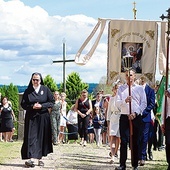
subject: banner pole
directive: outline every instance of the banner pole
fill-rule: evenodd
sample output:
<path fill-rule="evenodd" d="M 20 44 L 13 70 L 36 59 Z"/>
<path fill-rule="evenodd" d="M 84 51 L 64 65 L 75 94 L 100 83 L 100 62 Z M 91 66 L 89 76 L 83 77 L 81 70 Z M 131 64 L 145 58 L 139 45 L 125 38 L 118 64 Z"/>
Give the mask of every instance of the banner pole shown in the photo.
<path fill-rule="evenodd" d="M 168 12 L 167 16 L 165 16 L 162 14 L 163 15 L 159 17 L 163 20 L 166 18 L 168 21 L 168 30 L 166 31 L 167 35 L 167 49 L 166 64 L 166 77 L 165 90 L 169 89 L 168 88 L 168 80 L 169 66 L 169 46 L 170 36 L 169 38 L 170 32 L 170 8 L 167 10 L 166 11 Z M 165 125 L 166 118 L 167 112 L 167 97 L 165 94 L 165 100 L 164 115 L 164 127 Z M 166 127 L 165 128 L 166 130 Z"/>

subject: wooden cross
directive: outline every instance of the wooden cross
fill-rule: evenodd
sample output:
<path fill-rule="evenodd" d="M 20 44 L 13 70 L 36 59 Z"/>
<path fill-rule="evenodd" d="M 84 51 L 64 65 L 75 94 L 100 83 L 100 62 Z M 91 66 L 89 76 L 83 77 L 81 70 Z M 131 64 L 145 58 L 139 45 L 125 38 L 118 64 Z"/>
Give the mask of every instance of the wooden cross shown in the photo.
<path fill-rule="evenodd" d="M 134 14 L 134 19 L 136 19 L 136 15 L 137 11 L 136 6 L 136 2 L 134 0 L 133 4 L 134 6 L 133 10 Z"/>
<path fill-rule="evenodd" d="M 63 63 L 63 80 L 64 92 L 66 92 L 66 87 L 65 74 L 65 66 L 66 62 L 75 62 L 75 60 L 67 60 L 65 59 L 66 55 L 66 46 L 64 40 L 63 42 L 63 60 L 52 61 L 54 62 L 52 63 Z"/>

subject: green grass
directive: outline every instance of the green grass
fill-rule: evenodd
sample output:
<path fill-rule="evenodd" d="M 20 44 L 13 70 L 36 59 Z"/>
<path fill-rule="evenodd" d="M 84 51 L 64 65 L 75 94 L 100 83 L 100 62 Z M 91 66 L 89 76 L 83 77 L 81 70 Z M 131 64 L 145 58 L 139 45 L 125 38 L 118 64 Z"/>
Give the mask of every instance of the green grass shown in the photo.
<path fill-rule="evenodd" d="M 16 141 L 18 142 L 0 142 L 0 154 L 1 152 L 0 157 L 0 164 L 4 163 L 8 160 L 9 161 L 11 159 L 20 158 L 20 153 L 22 142 Z"/>

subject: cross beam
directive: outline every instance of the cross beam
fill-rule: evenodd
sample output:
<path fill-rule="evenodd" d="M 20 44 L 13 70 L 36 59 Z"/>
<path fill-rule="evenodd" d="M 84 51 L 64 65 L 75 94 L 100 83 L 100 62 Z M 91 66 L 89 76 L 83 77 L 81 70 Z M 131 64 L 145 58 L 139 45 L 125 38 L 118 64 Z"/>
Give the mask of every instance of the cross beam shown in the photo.
<path fill-rule="evenodd" d="M 167 10 L 165 11 L 168 12 L 168 13 L 166 17 L 163 13 L 160 17 L 162 20 L 167 19 L 168 21 L 168 29 L 166 33 L 167 33 L 169 37 L 170 34 L 170 8 Z"/>
<path fill-rule="evenodd" d="M 54 62 L 52 63 L 63 63 L 63 80 L 64 92 L 66 92 L 66 83 L 65 76 L 65 72 L 66 68 L 65 70 L 65 64 L 68 62 L 75 62 L 75 60 L 67 60 L 65 59 L 66 55 L 66 45 L 64 41 L 63 44 L 63 60 L 52 61 Z"/>

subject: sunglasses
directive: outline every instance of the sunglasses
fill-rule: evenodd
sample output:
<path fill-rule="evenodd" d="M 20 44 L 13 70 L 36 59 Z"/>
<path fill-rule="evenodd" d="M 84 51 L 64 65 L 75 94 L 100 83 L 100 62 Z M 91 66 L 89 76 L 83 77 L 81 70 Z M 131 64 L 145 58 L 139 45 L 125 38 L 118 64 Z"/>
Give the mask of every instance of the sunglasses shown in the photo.
<path fill-rule="evenodd" d="M 41 80 L 39 79 L 32 79 L 33 81 L 37 81 L 37 82 Z"/>
<path fill-rule="evenodd" d="M 129 76 L 134 76 L 132 74 L 128 75 L 129 74 L 126 74 L 127 78 Z"/>

